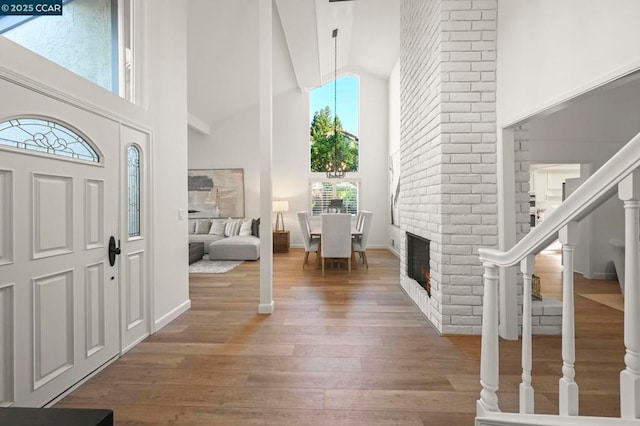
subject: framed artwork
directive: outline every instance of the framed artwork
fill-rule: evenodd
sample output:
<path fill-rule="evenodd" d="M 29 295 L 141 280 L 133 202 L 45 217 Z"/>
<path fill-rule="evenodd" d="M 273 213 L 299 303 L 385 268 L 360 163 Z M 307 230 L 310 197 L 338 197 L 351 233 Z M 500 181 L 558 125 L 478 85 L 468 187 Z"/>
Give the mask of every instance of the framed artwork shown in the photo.
<path fill-rule="evenodd" d="M 389 209 L 390 215 L 390 225 L 399 226 L 399 206 L 400 184 L 400 151 L 397 151 L 389 157 L 389 187 L 390 195 L 389 199 L 390 205 Z"/>
<path fill-rule="evenodd" d="M 239 218 L 244 217 L 244 174 L 243 169 L 189 169 L 188 174 L 188 206 L 190 218 L 209 218 L 226 217 Z"/>

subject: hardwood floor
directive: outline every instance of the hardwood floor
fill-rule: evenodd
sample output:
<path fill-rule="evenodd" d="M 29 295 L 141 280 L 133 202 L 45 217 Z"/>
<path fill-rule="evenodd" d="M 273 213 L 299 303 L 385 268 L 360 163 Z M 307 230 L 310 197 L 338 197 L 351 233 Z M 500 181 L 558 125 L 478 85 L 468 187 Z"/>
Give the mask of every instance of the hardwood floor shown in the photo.
<path fill-rule="evenodd" d="M 385 250 L 368 250 L 369 270 L 361 267 L 348 275 L 346 270 L 328 269 L 323 279 L 319 270 L 300 268 L 304 252 L 294 248 L 290 252 L 274 255 L 274 295 L 276 310 L 272 315 L 257 315 L 259 270 L 258 262 L 246 262 L 227 274 L 190 275 L 192 309 L 133 349 L 57 404 L 61 407 L 104 407 L 114 409 L 116 424 L 275 425 L 472 425 L 480 389 L 479 378 L 480 336 L 439 337 L 399 287 L 399 260 Z M 581 413 L 593 415 L 618 415 L 618 372 L 623 368 L 622 313 L 584 298 L 576 297 L 578 358 L 576 370 L 581 392 Z M 557 381 L 561 374 L 560 337 L 536 336 L 534 340 L 534 382 L 537 412 L 557 412 Z M 500 404 L 503 411 L 517 411 L 517 390 L 520 379 L 520 342 L 501 342 Z M 611 292 L 618 283 L 600 282 L 593 284 L 577 278 L 576 287 L 589 286 Z"/>

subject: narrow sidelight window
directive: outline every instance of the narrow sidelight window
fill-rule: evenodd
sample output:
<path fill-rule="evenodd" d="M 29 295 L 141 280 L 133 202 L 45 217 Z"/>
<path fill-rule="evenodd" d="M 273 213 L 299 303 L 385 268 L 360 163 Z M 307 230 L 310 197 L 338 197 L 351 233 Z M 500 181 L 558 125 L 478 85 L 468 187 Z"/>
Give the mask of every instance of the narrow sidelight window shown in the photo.
<path fill-rule="evenodd" d="M 129 238 L 140 236 L 140 162 L 140 149 L 134 145 L 130 145 L 128 149 L 128 234 Z"/>

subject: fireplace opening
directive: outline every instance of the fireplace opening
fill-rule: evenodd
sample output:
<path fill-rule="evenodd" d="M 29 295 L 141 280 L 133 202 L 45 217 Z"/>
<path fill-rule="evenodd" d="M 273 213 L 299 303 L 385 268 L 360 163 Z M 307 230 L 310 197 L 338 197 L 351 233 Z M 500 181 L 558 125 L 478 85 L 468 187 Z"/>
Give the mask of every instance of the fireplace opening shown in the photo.
<path fill-rule="evenodd" d="M 407 232 L 407 273 L 408 277 L 413 279 L 421 285 L 426 291 L 429 297 L 431 296 L 430 269 L 430 240 L 418 236 Z"/>

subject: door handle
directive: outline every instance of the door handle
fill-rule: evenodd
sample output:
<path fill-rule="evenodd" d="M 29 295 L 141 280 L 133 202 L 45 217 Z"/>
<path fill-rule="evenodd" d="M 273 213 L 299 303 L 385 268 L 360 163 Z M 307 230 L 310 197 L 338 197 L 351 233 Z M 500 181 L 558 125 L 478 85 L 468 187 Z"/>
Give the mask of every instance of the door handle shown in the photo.
<path fill-rule="evenodd" d="M 115 237 L 111 236 L 109 241 L 108 252 L 110 266 L 114 266 L 115 262 L 116 255 L 120 255 L 121 251 L 120 244 L 120 240 L 118 240 L 118 244 L 116 248 L 116 244 Z"/>

